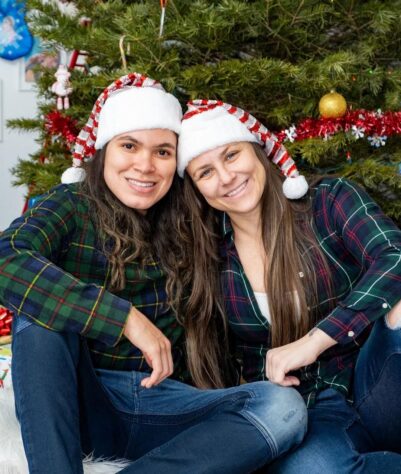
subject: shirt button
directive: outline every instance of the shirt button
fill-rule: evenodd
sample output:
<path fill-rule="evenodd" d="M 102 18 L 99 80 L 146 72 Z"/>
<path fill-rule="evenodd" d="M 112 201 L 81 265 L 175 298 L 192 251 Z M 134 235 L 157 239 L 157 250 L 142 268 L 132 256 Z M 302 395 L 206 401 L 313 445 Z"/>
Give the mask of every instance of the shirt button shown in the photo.
<path fill-rule="evenodd" d="M 349 331 L 348 334 L 349 337 L 354 337 L 355 334 L 354 331 Z"/>
<path fill-rule="evenodd" d="M 388 304 L 387 303 L 383 303 L 382 306 L 382 308 L 386 309 L 387 307 L 388 309 Z"/>

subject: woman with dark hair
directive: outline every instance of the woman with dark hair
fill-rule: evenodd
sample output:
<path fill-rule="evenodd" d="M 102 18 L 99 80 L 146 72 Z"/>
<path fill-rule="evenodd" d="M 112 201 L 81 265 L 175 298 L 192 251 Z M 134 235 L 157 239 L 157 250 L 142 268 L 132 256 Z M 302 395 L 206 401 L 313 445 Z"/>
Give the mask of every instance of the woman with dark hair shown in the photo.
<path fill-rule="evenodd" d="M 181 185 L 175 176 L 177 137 L 180 131 L 182 114 L 179 102 L 156 81 L 134 72 L 119 79 L 106 88 L 96 101 L 89 120 L 77 138 L 72 167 L 63 174 L 63 184 L 54 188 L 42 197 L 36 206 L 11 224 L 0 238 L 0 302 L 14 311 L 12 373 L 17 415 L 20 423 L 30 474 L 75 474 L 83 472 L 82 454 L 92 454 L 96 457 L 125 458 L 131 462 L 121 473 L 247 473 L 270 461 L 301 441 L 306 429 L 306 409 L 299 393 L 261 381 L 246 387 L 222 388 L 226 382 L 219 374 L 224 338 L 220 336 L 220 323 L 214 313 L 197 314 L 193 304 L 187 300 L 194 270 L 189 248 L 192 244 L 180 203 Z M 194 383 L 203 390 L 182 382 Z"/>
<path fill-rule="evenodd" d="M 197 100 L 189 103 L 189 108 L 183 119 L 178 151 L 178 174 L 184 178 L 184 201 L 189 207 L 195 243 L 193 249 L 197 271 L 191 298 L 193 302 L 206 298 L 220 300 L 221 293 L 230 329 L 234 336 L 236 355 L 241 365 L 243 379 L 248 382 L 267 380 L 286 387 L 295 386 L 303 396 L 309 410 L 308 433 L 300 447 L 269 465 L 268 472 L 293 473 L 401 472 L 401 302 L 401 232 L 360 187 L 342 178 L 323 178 L 308 186 L 285 149 L 267 129 L 247 112 L 220 101 Z M 221 282 L 219 291 L 214 279 L 219 276 Z"/>

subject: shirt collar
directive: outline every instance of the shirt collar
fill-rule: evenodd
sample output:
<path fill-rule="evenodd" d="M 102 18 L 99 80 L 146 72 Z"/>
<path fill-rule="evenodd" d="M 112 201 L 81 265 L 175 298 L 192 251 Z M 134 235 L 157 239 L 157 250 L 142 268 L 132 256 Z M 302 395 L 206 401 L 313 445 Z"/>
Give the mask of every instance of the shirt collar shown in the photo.
<path fill-rule="evenodd" d="M 234 246 L 234 237 L 232 224 L 228 214 L 227 214 L 223 212 L 220 216 L 220 228 L 223 245 L 223 246 L 226 250 L 226 251 L 230 250 L 235 247 Z"/>

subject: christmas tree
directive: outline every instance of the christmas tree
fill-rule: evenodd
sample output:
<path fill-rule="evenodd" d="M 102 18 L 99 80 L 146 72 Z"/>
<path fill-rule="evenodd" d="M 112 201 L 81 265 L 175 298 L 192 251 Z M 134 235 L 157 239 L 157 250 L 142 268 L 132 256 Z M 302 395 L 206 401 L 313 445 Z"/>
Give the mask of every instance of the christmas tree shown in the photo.
<path fill-rule="evenodd" d="M 57 112 L 55 95 L 51 91 L 55 69 L 43 69 L 38 84 L 40 112 L 36 120 L 14 120 L 9 125 L 16 128 L 40 131 L 39 150 L 27 160 L 19 162 L 14 171 L 17 184 L 28 184 L 30 196 L 39 194 L 59 182 L 62 171 L 70 165 L 70 150 L 77 131 L 85 122 L 98 94 L 117 77 L 131 71 L 144 73 L 158 80 L 184 104 L 188 99 L 201 98 L 220 99 L 248 110 L 276 133 L 307 175 L 333 173 L 352 178 L 364 186 L 388 214 L 401 224 L 401 48 L 401 0 L 376 1 L 332 0 L 323 1 L 259 0 L 190 1 L 186 0 L 95 1 L 28 0 L 27 7 L 32 31 L 52 50 L 75 51 L 74 60 L 68 64 L 73 91 L 70 96 L 71 108 Z M 75 58 L 85 51 L 86 67 L 76 67 Z"/>

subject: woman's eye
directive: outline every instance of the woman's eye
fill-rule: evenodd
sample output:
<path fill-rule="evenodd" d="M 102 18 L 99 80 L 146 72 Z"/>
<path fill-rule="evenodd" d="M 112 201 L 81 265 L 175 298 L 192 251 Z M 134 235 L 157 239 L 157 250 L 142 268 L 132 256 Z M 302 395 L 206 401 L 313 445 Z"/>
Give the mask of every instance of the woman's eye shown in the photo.
<path fill-rule="evenodd" d="M 201 172 L 199 176 L 199 179 L 206 178 L 210 176 L 212 171 L 210 168 L 208 169 L 206 169 Z"/>
<path fill-rule="evenodd" d="M 121 146 L 124 146 L 122 147 L 128 150 L 134 149 L 134 144 L 130 143 L 125 143 Z"/>
<path fill-rule="evenodd" d="M 170 156 L 170 152 L 167 150 L 159 150 L 158 152 L 159 156 L 166 157 Z"/>
<path fill-rule="evenodd" d="M 227 152 L 226 158 L 227 160 L 231 160 L 232 159 L 236 156 L 238 152 L 237 151 L 233 151 L 228 153 Z"/>

